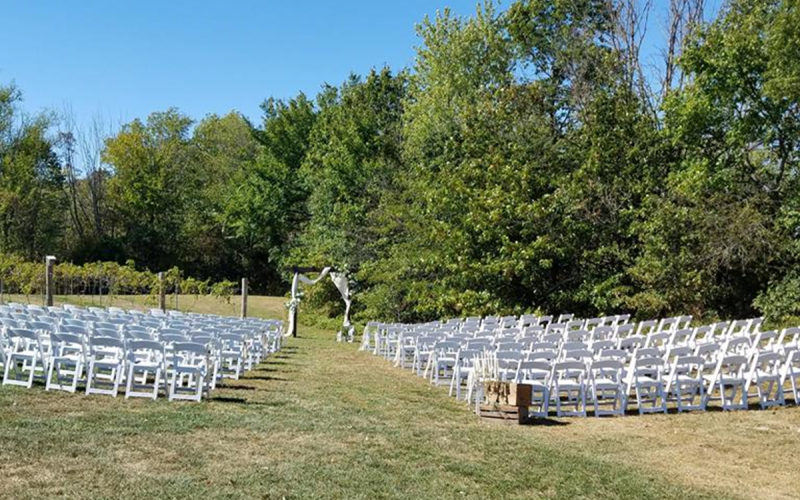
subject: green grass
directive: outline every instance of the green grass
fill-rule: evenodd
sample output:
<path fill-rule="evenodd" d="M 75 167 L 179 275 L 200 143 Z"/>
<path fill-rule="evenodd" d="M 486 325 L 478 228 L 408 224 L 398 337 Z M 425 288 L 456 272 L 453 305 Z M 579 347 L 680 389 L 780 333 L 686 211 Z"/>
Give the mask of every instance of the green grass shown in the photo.
<path fill-rule="evenodd" d="M 73 499 L 284 499 L 385 499 L 672 498 L 791 497 L 797 465 L 797 408 L 758 412 L 563 420 L 560 426 L 511 426 L 481 422 L 462 405 L 422 380 L 348 344 L 335 344 L 332 332 L 306 327 L 286 348 L 240 380 L 227 383 L 202 404 L 137 400 L 47 392 L 39 385 L 31 390 L 0 386 L 0 499 L 68 498 Z M 769 432 L 752 428 L 767 425 Z"/>

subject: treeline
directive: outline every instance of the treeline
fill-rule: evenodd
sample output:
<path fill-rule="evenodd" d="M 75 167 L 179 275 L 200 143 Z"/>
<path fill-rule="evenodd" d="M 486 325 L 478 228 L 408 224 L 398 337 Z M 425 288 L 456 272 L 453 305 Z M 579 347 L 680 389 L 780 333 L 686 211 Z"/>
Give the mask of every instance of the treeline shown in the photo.
<path fill-rule="evenodd" d="M 336 86 L 325 86 L 316 99 L 266 100 L 261 123 L 251 124 L 239 114 L 209 116 L 196 123 L 173 109 L 127 124 L 109 138 L 59 129 L 55 137 L 46 118 L 18 120 L 17 91 L 7 87 L 0 96 L 0 249 L 34 259 L 55 252 L 77 262 L 133 259 L 138 267 L 156 270 L 177 266 L 189 274 L 218 280 L 248 276 L 260 291 L 284 294 L 288 277 L 281 270 L 289 264 L 334 265 L 349 272 L 355 282 L 357 317 L 411 321 L 451 316 L 540 310 L 589 316 L 624 311 L 649 316 L 680 313 L 730 317 L 764 313 L 773 318 L 800 314 L 800 185 L 800 3 L 796 0 L 730 0 L 711 22 L 701 0 L 671 0 L 666 14 L 667 38 L 658 72 L 642 62 L 642 40 L 651 4 L 632 0 L 517 0 L 501 13 L 487 3 L 466 19 L 445 12 L 418 25 L 419 45 L 415 65 L 398 73 L 383 68 Z M 341 313 L 334 290 L 314 290 L 314 299 Z"/>

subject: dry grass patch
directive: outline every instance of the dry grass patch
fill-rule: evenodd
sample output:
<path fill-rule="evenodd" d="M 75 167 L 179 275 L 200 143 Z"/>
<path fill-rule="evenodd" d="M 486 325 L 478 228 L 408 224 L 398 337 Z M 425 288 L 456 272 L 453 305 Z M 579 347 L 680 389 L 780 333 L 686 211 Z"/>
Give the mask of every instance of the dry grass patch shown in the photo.
<path fill-rule="evenodd" d="M 800 408 L 791 406 L 772 410 L 739 412 L 708 411 L 704 413 L 634 416 L 618 418 L 564 420 L 570 425 L 538 428 L 536 432 L 548 440 L 579 448 L 585 452 L 613 463 L 620 463 L 647 468 L 655 475 L 665 476 L 690 486 L 712 486 L 721 491 L 739 492 L 743 497 L 786 499 L 799 497 L 794 478 L 800 466 Z"/>

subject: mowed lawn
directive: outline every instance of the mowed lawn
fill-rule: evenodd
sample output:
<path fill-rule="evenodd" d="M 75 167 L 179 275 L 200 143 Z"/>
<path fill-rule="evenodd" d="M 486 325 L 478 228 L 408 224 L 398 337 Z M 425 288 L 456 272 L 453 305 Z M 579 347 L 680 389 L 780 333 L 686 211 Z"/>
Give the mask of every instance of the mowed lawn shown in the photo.
<path fill-rule="evenodd" d="M 465 406 L 420 379 L 350 345 L 335 343 L 333 332 L 302 328 L 300 338 L 289 340 L 286 348 L 238 381 L 227 382 L 202 404 L 137 400 L 47 392 L 40 385 L 30 390 L 0 386 L 0 498 L 137 499 L 297 499 L 320 498 L 360 499 L 687 498 L 798 498 L 796 475 L 800 461 L 800 407 L 761 411 L 612 418 L 565 419 L 539 426 L 513 426 L 480 422 Z"/>

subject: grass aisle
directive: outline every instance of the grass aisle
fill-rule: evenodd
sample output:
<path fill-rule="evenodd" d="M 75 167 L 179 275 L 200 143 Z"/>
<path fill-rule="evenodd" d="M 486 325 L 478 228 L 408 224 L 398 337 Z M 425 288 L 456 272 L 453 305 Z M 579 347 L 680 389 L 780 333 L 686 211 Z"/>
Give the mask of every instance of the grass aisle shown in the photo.
<path fill-rule="evenodd" d="M 713 495 L 638 466 L 624 465 L 606 450 L 598 454 L 574 440 L 561 440 L 557 433 L 582 432 L 573 424 L 557 428 L 517 427 L 481 423 L 462 406 L 416 377 L 347 345 L 332 343 L 332 333 L 305 328 L 303 338 L 291 340 L 286 349 L 240 380 L 216 391 L 212 400 L 202 404 L 158 402 L 45 392 L 40 385 L 32 390 L 0 386 L 0 498 L 20 500 L 29 498 L 220 499 L 340 498 L 344 499 L 629 498 L 696 498 Z"/>

